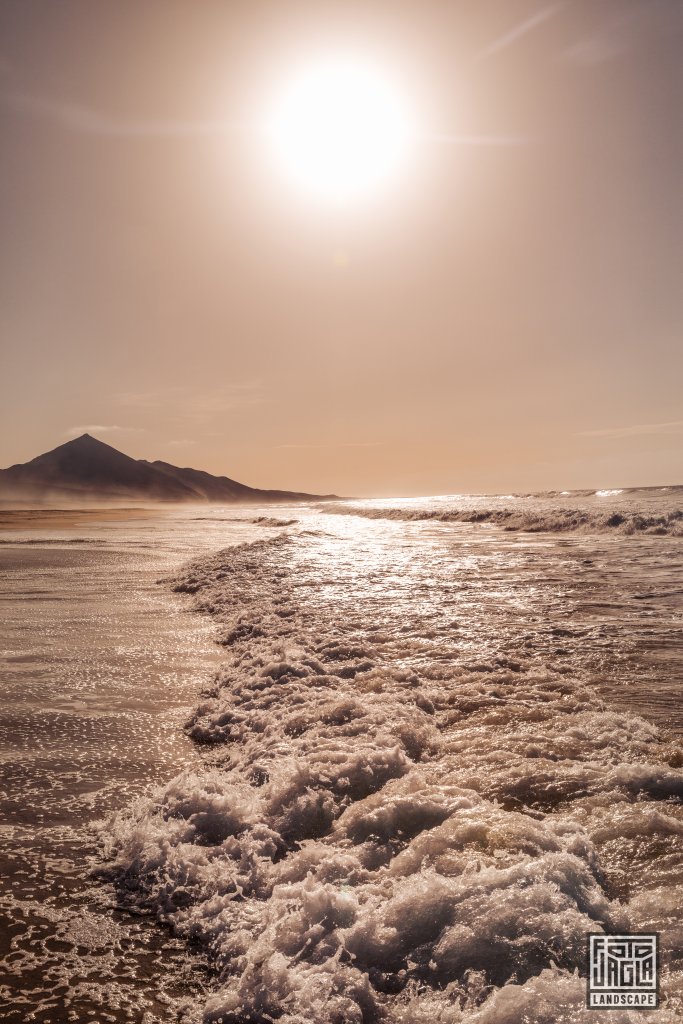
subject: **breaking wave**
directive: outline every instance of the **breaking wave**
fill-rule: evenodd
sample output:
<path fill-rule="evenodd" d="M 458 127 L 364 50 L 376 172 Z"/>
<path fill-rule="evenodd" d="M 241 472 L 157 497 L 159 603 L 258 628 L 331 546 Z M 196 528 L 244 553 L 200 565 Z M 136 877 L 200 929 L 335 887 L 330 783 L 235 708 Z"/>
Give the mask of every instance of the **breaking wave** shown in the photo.
<path fill-rule="evenodd" d="M 178 934 L 207 948 L 216 970 L 216 988 L 203 1010 L 205 1021 L 241 1024 L 277 1020 L 284 1024 L 520 1024 L 570 1024 L 593 1019 L 585 1010 L 585 944 L 587 931 L 659 930 L 666 950 L 665 1005 L 648 1019 L 673 1024 L 683 1008 L 682 971 L 683 929 L 673 910 L 683 904 L 683 751 L 660 737 L 654 725 L 603 703 L 589 680 L 533 656 L 476 658 L 453 639 L 449 650 L 430 650 L 421 608 L 435 599 L 405 578 L 394 541 L 373 558 L 344 538 L 310 534 L 278 536 L 229 549 L 190 566 L 175 580 L 175 590 L 194 595 L 197 608 L 215 617 L 229 659 L 191 718 L 187 729 L 206 753 L 206 770 L 182 774 L 109 825 L 107 850 L 118 887 L 132 906 L 150 908 Z M 638 1012 L 611 1010 L 610 1024 L 641 1021 Z"/>
<path fill-rule="evenodd" d="M 683 536 L 683 509 L 674 509 L 655 514 L 649 514 L 629 509 L 603 511 L 584 508 L 503 507 L 427 508 L 377 506 L 357 504 L 336 504 L 325 507 L 323 511 L 334 514 L 356 515 L 371 519 L 388 519 L 396 521 L 432 521 L 450 523 L 486 524 L 497 526 L 509 531 L 530 532 L 609 532 L 627 535 L 640 535 Z M 618 494 L 622 492 L 597 492 L 606 494 Z"/>
<path fill-rule="evenodd" d="M 94 538 L 55 538 L 31 537 L 33 538 L 13 539 L 0 538 L 0 545 L 15 546 L 27 545 L 34 546 L 51 546 L 82 545 L 101 546 L 107 543 L 103 540 Z"/>

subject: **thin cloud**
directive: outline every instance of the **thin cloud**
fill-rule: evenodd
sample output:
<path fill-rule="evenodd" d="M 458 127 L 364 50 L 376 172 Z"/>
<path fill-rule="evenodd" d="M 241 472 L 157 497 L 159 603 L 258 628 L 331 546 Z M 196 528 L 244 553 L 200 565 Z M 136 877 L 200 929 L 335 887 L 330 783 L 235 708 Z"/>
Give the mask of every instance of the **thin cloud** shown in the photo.
<path fill-rule="evenodd" d="M 273 446 L 277 449 L 329 449 L 346 448 L 369 447 L 377 447 L 382 446 L 385 442 L 338 442 L 340 443 L 317 444 L 285 444 Z"/>
<path fill-rule="evenodd" d="M 29 94 L 15 93 L 4 97 L 4 102 L 17 111 L 49 121 L 72 133 L 89 135 L 95 137 L 117 139 L 131 138 L 170 139 L 247 133 L 247 129 L 231 122 L 218 120 L 196 120 L 138 121 L 119 119 L 92 108 L 65 100 L 57 100 Z M 467 135 L 431 134 L 422 137 L 424 141 L 446 142 L 453 145 L 466 146 L 511 146 L 523 144 L 527 140 L 521 136 L 496 134 L 471 134 Z"/>
<path fill-rule="evenodd" d="M 143 428 L 131 427 L 116 425 L 108 425 L 93 424 L 87 425 L 74 426 L 68 429 L 65 436 L 72 437 L 76 437 L 86 433 L 93 435 L 100 434 L 125 433 L 137 433 L 144 432 Z"/>
<path fill-rule="evenodd" d="M 597 34 L 585 37 L 567 49 L 562 56 L 565 61 L 586 67 L 595 67 L 613 60 L 617 58 L 627 51 L 628 47 L 625 41 L 617 39 L 606 34 L 602 35 Z"/>
<path fill-rule="evenodd" d="M 503 51 L 513 45 L 525 36 L 553 17 L 565 6 L 565 2 L 558 2 L 547 6 L 516 25 L 503 35 L 494 40 L 475 56 L 475 62 L 487 59 Z"/>
<path fill-rule="evenodd" d="M 206 136 L 232 133 L 238 130 L 238 126 L 228 121 L 216 120 L 134 120 L 120 119 L 92 108 L 63 99 L 56 100 L 36 95 L 21 93 L 12 93 L 4 98 L 6 104 L 18 111 L 51 121 L 72 132 L 111 138 L 142 138 L 149 137 L 168 138 Z"/>
<path fill-rule="evenodd" d="M 248 381 L 228 384 L 212 391 L 199 391 L 180 387 L 168 388 L 159 391 L 125 392 L 116 396 L 115 401 L 121 407 L 142 410 L 155 410 L 173 408 L 176 415 L 183 416 L 193 419 L 203 419 L 213 414 L 260 405 L 268 402 L 268 397 L 260 381 Z"/>
<path fill-rule="evenodd" d="M 683 420 L 652 424 L 640 424 L 627 426 L 586 431 L 580 432 L 579 436 L 594 437 L 610 437 L 614 438 L 656 435 L 677 434 L 683 432 Z"/>
<path fill-rule="evenodd" d="M 426 137 L 429 141 L 440 142 L 461 146 L 485 146 L 500 147 L 524 145 L 530 141 L 528 136 L 509 134 L 482 134 L 454 135 L 443 133 L 445 134 L 432 134 Z"/>
<path fill-rule="evenodd" d="M 622 58 L 644 41 L 658 34 L 681 33 L 679 5 L 650 1 L 646 3 L 627 5 L 623 4 L 612 17 L 606 18 L 590 32 L 583 35 L 561 54 L 561 59 L 587 68 L 596 67 Z"/>

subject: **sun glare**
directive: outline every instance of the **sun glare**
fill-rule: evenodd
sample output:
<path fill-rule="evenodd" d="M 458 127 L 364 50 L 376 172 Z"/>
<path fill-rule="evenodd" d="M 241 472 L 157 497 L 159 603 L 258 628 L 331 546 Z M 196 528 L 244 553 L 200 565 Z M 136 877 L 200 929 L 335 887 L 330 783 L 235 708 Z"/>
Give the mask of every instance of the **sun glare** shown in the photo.
<path fill-rule="evenodd" d="M 397 175 L 409 152 L 413 134 L 409 106 L 397 83 L 379 67 L 358 60 L 326 59 L 303 67 L 284 83 L 271 106 L 266 127 L 268 140 L 278 166 L 290 182 L 311 197 L 332 202 L 344 202 L 375 193 Z"/>

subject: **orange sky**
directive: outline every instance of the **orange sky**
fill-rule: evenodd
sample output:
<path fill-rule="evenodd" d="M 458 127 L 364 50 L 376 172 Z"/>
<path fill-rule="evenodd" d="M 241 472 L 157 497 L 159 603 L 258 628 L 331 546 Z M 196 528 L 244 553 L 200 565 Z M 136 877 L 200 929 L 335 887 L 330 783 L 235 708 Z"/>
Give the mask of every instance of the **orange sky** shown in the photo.
<path fill-rule="evenodd" d="M 220 472 L 256 486 L 371 494 L 491 491 L 683 482 L 682 322 L 683 132 L 681 123 L 683 10 L 680 0 L 530 0 L 232 1 L 0 0 L 0 228 L 3 240 L 0 285 L 0 466 L 26 460 L 85 429 L 130 454 Z M 322 207 L 290 192 L 267 160 L 255 128 L 262 98 L 297 61 L 342 47 L 370 55 L 394 70 L 414 101 L 423 134 L 409 166 L 383 194 L 342 210 Z"/>

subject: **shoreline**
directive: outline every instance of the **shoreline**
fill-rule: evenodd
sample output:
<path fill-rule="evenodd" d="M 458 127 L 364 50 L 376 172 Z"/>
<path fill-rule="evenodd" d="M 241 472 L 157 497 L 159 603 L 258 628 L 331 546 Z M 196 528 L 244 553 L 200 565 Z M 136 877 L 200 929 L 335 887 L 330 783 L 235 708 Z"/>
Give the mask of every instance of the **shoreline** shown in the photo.
<path fill-rule="evenodd" d="M 107 523 L 132 521 L 157 517 L 161 511 L 144 507 L 139 508 L 125 507 L 126 508 L 42 509 L 27 509 L 23 508 L 11 509 L 0 508 L 0 532 L 44 529 L 68 529 L 78 526 L 88 526 L 95 523 Z"/>
<path fill-rule="evenodd" d="M 5 698 L 0 723 L 0 786 L 6 845 L 0 906 L 5 956 L 5 1020 L 22 1024 L 32 1012 L 41 1020 L 95 1019 L 135 1024 L 144 1017 L 152 1024 L 166 1020 L 170 1004 L 199 1000 L 204 982 L 199 959 L 150 916 L 132 917 L 116 907 L 112 890 L 97 877 L 100 861 L 100 821 L 132 804 L 148 786 L 166 784 L 181 767 L 199 766 L 199 754 L 183 732 L 183 723 L 218 659 L 211 623 L 189 616 L 186 604 L 156 584 L 159 575 L 175 556 L 162 536 L 155 551 L 147 547 L 147 522 L 127 520 L 122 535 L 118 517 L 88 523 L 87 536 L 106 531 L 106 541 L 74 547 L 68 538 L 0 548 L 3 577 L 3 630 L 6 640 L 1 665 Z"/>

